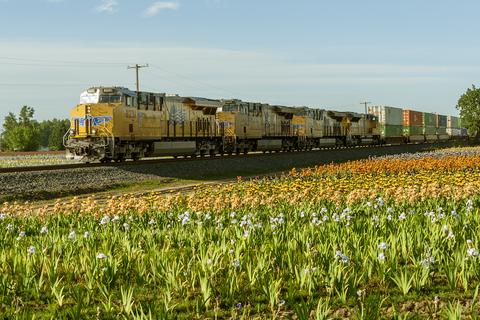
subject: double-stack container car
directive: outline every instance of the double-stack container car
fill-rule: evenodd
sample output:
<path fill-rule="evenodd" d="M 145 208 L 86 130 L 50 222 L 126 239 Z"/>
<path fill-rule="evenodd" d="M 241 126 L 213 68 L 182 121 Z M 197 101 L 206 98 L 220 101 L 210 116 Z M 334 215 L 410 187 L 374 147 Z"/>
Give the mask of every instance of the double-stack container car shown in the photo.
<path fill-rule="evenodd" d="M 432 113 L 425 113 L 424 111 L 423 116 L 423 133 L 425 136 L 425 140 L 428 141 L 434 141 L 438 140 L 436 133 L 436 114 Z"/>
<path fill-rule="evenodd" d="M 460 122 L 458 117 L 451 116 L 447 116 L 447 126 L 446 130 L 447 134 L 451 137 L 460 137 L 461 135 Z"/>
<path fill-rule="evenodd" d="M 425 138 L 423 131 L 423 114 L 424 113 L 412 110 L 406 109 L 403 112 L 403 132 L 406 142 L 424 142 Z"/>
<path fill-rule="evenodd" d="M 404 140 L 403 131 L 403 109 L 395 107 L 385 106 L 370 106 L 368 109 L 368 113 L 376 116 L 378 120 L 379 124 L 379 128 L 380 134 L 382 141 L 387 142 L 399 142 Z"/>
<path fill-rule="evenodd" d="M 447 133 L 447 116 L 445 115 L 441 115 L 437 114 L 436 117 L 436 133 L 438 137 L 439 140 L 447 140 L 449 139 L 449 135 Z"/>

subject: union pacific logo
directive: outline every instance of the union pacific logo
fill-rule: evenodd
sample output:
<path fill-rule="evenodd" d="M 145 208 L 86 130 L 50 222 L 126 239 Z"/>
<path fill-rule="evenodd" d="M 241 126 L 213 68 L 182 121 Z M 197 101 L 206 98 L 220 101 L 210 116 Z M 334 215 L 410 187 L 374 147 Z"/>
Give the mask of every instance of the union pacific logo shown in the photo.
<path fill-rule="evenodd" d="M 92 126 L 97 126 L 105 124 L 108 122 L 110 122 L 112 120 L 112 116 L 98 116 L 94 117 L 90 116 L 85 117 L 87 118 L 80 117 L 78 118 L 74 118 L 74 120 L 78 120 L 79 124 L 80 127 L 84 127 L 87 119 L 92 121 Z"/>

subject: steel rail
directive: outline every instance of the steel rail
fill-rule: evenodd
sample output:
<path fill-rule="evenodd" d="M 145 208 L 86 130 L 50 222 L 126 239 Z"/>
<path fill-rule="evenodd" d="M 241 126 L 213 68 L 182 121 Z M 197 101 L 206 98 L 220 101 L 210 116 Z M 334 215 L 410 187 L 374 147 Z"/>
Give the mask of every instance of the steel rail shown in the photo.
<path fill-rule="evenodd" d="M 328 147 L 316 148 L 308 151 L 302 150 L 289 151 L 253 152 L 245 154 L 219 155 L 211 156 L 207 155 L 203 157 L 198 156 L 194 157 L 176 158 L 149 159 L 147 158 L 137 161 L 111 162 L 105 163 L 75 163 L 69 164 L 47 165 L 33 166 L 0 168 L 0 173 L 14 173 L 38 171 L 47 171 L 66 170 L 82 168 L 111 167 L 146 165 L 162 163 L 179 162 L 191 161 L 212 160 L 241 157 L 246 158 L 260 157 L 274 154 L 278 156 L 287 156 L 293 153 L 297 154 L 317 152 L 320 153 L 335 150 L 346 150 L 372 148 L 384 148 L 404 146 L 408 149 L 408 147 L 413 145 L 418 146 L 419 144 L 427 146 L 446 144 L 453 141 L 449 140 L 444 141 L 437 141 L 429 143 L 388 144 L 376 145 L 367 145 L 345 146 Z"/>

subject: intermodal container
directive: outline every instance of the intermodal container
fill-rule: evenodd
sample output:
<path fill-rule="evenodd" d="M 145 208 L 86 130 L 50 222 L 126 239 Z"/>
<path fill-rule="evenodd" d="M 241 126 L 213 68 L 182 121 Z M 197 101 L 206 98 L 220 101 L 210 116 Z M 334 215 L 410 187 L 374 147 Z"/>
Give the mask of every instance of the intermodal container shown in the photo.
<path fill-rule="evenodd" d="M 423 113 L 423 125 L 424 127 L 428 127 L 431 126 L 436 127 L 436 114 L 430 113 Z"/>
<path fill-rule="evenodd" d="M 370 106 L 368 109 L 368 113 L 375 115 L 378 119 L 380 124 L 384 125 L 403 126 L 403 109 L 394 107 L 384 106 Z"/>
<path fill-rule="evenodd" d="M 389 125 L 381 124 L 380 127 L 380 133 L 382 137 L 402 137 L 403 135 L 403 125 Z"/>
<path fill-rule="evenodd" d="M 419 135 L 423 135 L 423 126 L 419 125 L 420 126 L 405 126 L 404 124 L 403 128 L 403 132 L 405 136 L 412 136 Z"/>
<path fill-rule="evenodd" d="M 447 116 L 447 128 L 459 128 L 459 118 L 457 117 L 451 116 Z"/>
<path fill-rule="evenodd" d="M 447 128 L 446 130 L 448 135 L 453 136 L 460 136 L 461 134 L 461 130 L 457 128 Z"/>
<path fill-rule="evenodd" d="M 447 132 L 447 128 L 445 127 L 440 127 L 436 128 L 436 131 L 437 135 L 445 135 Z"/>
<path fill-rule="evenodd" d="M 436 124 L 437 128 L 444 127 L 446 128 L 447 126 L 447 116 L 437 114 L 436 117 Z"/>
<path fill-rule="evenodd" d="M 403 125 L 406 126 L 422 126 L 423 124 L 423 113 L 421 112 L 410 110 L 403 110 Z"/>
<path fill-rule="evenodd" d="M 423 129 L 423 134 L 426 135 L 435 135 L 436 133 L 436 129 L 437 129 L 434 124 L 433 126 L 426 126 L 422 127 Z"/>

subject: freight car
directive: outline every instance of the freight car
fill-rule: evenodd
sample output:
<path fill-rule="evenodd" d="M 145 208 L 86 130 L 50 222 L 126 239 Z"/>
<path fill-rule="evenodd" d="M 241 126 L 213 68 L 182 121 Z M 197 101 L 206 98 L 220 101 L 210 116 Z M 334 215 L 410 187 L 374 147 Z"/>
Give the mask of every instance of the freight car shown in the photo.
<path fill-rule="evenodd" d="M 373 106 L 369 108 L 369 113 L 374 114 L 378 116 L 381 130 L 381 143 L 420 143 L 464 139 L 466 138 L 466 132 L 460 129 L 459 118 L 455 117 L 416 111 L 408 109 L 404 109 L 387 106 Z"/>
<path fill-rule="evenodd" d="M 404 111 L 400 108 L 386 107 L 370 107 L 368 115 L 351 112 L 343 112 L 305 107 L 290 107 L 260 103 L 245 102 L 237 99 L 220 100 L 145 92 L 135 92 L 122 87 L 92 87 L 81 94 L 79 104 L 71 110 L 71 127 L 64 137 L 64 142 L 67 152 L 67 158 L 85 161 L 119 161 L 158 156 L 199 156 L 223 154 L 237 154 L 258 151 L 268 152 L 306 150 L 328 146 L 358 145 L 388 143 L 406 139 L 403 124 Z M 431 118 L 434 134 L 446 132 L 457 133 L 457 128 L 451 127 L 458 124 L 457 118 L 437 117 Z M 426 138 L 425 126 L 422 126 L 422 136 Z"/>

